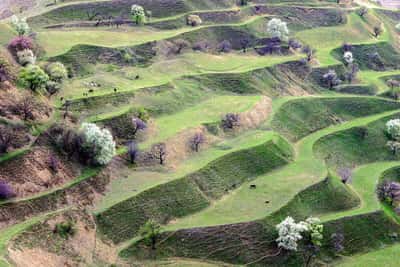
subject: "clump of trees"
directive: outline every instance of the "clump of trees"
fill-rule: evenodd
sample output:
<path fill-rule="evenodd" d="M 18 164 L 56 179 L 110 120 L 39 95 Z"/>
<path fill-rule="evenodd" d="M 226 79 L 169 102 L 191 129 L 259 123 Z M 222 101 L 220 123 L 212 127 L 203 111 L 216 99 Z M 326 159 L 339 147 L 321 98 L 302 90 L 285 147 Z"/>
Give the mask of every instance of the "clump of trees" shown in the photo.
<path fill-rule="evenodd" d="M 48 65 L 45 70 L 49 77 L 49 82 L 48 80 L 45 86 L 47 91 L 50 95 L 50 96 L 58 92 L 61 88 L 61 84 L 62 84 L 64 80 L 68 78 L 68 72 L 66 68 L 62 63 L 58 62 L 53 62 Z"/>
<path fill-rule="evenodd" d="M 393 120 L 389 120 L 386 124 L 386 132 L 390 140 L 387 143 L 388 148 L 392 151 L 392 153 L 396 155 L 400 150 L 400 119 L 391 119 Z"/>
<path fill-rule="evenodd" d="M 25 87 L 26 87 L 35 92 L 36 91 L 45 87 L 46 83 L 49 81 L 49 77 L 39 66 L 33 65 L 29 65 L 26 67 L 21 69 L 18 79 L 20 84 Z"/>
<path fill-rule="evenodd" d="M 29 49 L 23 49 L 25 50 L 18 51 L 17 54 L 18 63 L 23 66 L 30 65 L 32 65 L 36 63 L 36 56 L 35 56 L 33 51 Z"/>
<path fill-rule="evenodd" d="M 146 18 L 146 14 L 144 9 L 142 6 L 134 4 L 134 5 L 131 6 L 131 13 L 132 19 L 137 25 L 141 25 L 141 24 L 145 23 Z"/>
<path fill-rule="evenodd" d="M 283 20 L 276 18 L 274 18 L 270 20 L 267 25 L 267 33 L 273 38 L 277 38 L 283 41 L 287 42 L 289 38 L 289 30 L 287 26 L 287 23 L 282 21 Z"/>
<path fill-rule="evenodd" d="M 385 180 L 379 184 L 376 190 L 377 195 L 380 200 L 381 201 L 393 206 L 395 203 L 400 201 L 400 183 L 392 181 L 387 181 Z"/>
<path fill-rule="evenodd" d="M 292 217 L 288 217 L 276 226 L 278 233 L 278 237 L 276 240 L 278 247 L 284 249 L 288 251 L 298 251 L 298 242 L 303 239 L 305 244 L 303 249 L 302 254 L 304 258 L 305 266 L 309 266 L 310 262 L 318 253 L 319 249 L 322 245 L 323 235 L 323 226 L 318 218 L 310 217 L 303 221 L 296 223 Z"/>
<path fill-rule="evenodd" d="M 65 66 L 60 62 L 52 62 L 54 63 L 50 63 L 46 68 L 46 71 L 49 77 L 52 81 L 60 83 L 68 77 L 68 72 Z"/>
<path fill-rule="evenodd" d="M 366 7 L 364 6 L 360 8 L 357 13 L 358 13 L 359 16 L 363 18 L 368 12 L 370 10 Z"/>
<path fill-rule="evenodd" d="M 16 32 L 17 32 L 19 36 L 21 36 L 29 33 L 30 32 L 30 28 L 26 20 L 26 18 L 19 18 L 15 15 L 14 14 L 11 18 L 11 24 Z"/>
<path fill-rule="evenodd" d="M 34 43 L 32 39 L 26 36 L 20 36 L 13 38 L 8 45 L 8 48 L 12 55 L 17 56 L 17 52 L 25 50 L 34 50 Z"/>
<path fill-rule="evenodd" d="M 302 239 L 305 236 L 309 237 L 311 243 L 317 246 L 321 246 L 321 242 L 323 238 L 323 226 L 318 218 L 309 217 L 306 221 L 303 221 L 296 223 L 294 219 L 289 216 L 284 220 L 276 226 L 277 231 L 279 236 L 276 240 L 278 247 L 291 251 L 297 251 L 298 247 L 298 241 Z"/>
<path fill-rule="evenodd" d="M 193 15 L 188 15 L 187 18 L 187 25 L 194 27 L 199 26 L 202 24 L 202 19 L 197 15 L 191 14 Z"/>
<path fill-rule="evenodd" d="M 116 145 L 113 139 L 113 137 L 110 131 L 106 129 L 100 129 L 96 124 L 90 123 L 83 123 L 80 129 L 83 138 L 82 147 L 87 151 L 93 156 L 94 163 L 101 165 L 105 165 L 110 162 L 116 153 Z"/>
<path fill-rule="evenodd" d="M 343 58 L 346 64 L 347 65 L 352 64 L 354 62 L 353 53 L 350 51 L 345 51 L 343 55 Z"/>
<path fill-rule="evenodd" d="M 335 70 L 331 69 L 329 71 L 322 76 L 323 80 L 329 89 L 331 90 L 335 87 L 339 85 L 342 81 L 338 78 L 338 75 L 337 75 Z"/>

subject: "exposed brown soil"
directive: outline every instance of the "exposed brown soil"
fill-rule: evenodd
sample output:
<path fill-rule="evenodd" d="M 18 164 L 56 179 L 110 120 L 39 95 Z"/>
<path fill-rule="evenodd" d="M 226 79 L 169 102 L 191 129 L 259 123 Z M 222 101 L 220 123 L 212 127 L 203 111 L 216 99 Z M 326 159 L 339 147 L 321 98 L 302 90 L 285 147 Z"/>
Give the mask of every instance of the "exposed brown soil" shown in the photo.
<path fill-rule="evenodd" d="M 265 96 L 250 110 L 239 114 L 240 120 L 240 130 L 244 130 L 258 127 L 258 126 L 268 118 L 272 111 L 272 102 L 270 98 Z"/>
<path fill-rule="evenodd" d="M 16 267 L 37 266 L 55 267 L 62 266 L 87 266 L 92 264 L 96 266 L 103 265 L 108 265 L 117 261 L 117 252 L 116 248 L 104 243 L 97 237 L 95 225 L 91 215 L 82 210 L 73 210 L 52 217 L 33 226 L 13 240 L 8 249 L 10 261 L 14 263 Z M 73 222 L 74 233 L 66 238 L 61 236 L 55 230 L 57 223 Z"/>
<path fill-rule="evenodd" d="M 30 93 L 26 91 L 23 93 L 15 87 L 9 82 L 4 82 L 0 90 L 0 116 L 10 120 L 23 120 L 23 114 L 21 114 L 16 106 L 24 97 L 30 97 L 33 102 L 32 114 L 34 119 L 39 121 L 48 119 L 51 115 L 52 109 L 46 99 L 39 100 L 34 96 Z"/>
<path fill-rule="evenodd" d="M 215 135 L 210 133 L 205 126 L 196 127 L 184 130 L 172 137 L 164 141 L 167 153 L 165 162 L 168 167 L 173 168 L 194 153 L 197 153 L 191 148 L 190 141 L 196 134 L 202 134 L 204 137 L 204 141 L 200 146 L 200 151 L 221 140 L 221 136 Z M 252 109 L 239 114 L 240 120 L 240 127 L 234 131 L 236 132 L 244 131 L 257 127 L 268 118 L 272 111 L 272 100 L 268 97 L 263 97 L 260 101 L 253 106 Z M 152 159 L 148 152 L 143 152 L 139 157 L 137 164 L 141 166 L 158 164 L 158 160 Z"/>
<path fill-rule="evenodd" d="M 32 7 L 36 4 L 36 0 L 1 0 L 0 3 L 0 19 L 3 19 L 12 16 L 13 14 L 17 14 L 26 10 Z"/>
<path fill-rule="evenodd" d="M 0 180 L 6 181 L 14 190 L 17 198 L 30 196 L 48 190 L 66 183 L 79 175 L 79 168 L 78 168 L 47 148 L 43 147 L 35 147 L 33 150 L 22 156 L 9 161 L 5 164 L 0 165 Z M 52 170 L 50 163 L 50 157 L 54 157 L 57 162 L 57 170 Z"/>
<path fill-rule="evenodd" d="M 25 125 L 19 124 L 14 125 L 2 123 L 0 121 L 0 133 L 5 132 L 9 133 L 11 137 L 11 141 L 9 146 L 6 152 L 11 152 L 14 150 L 19 149 L 28 145 L 33 142 L 34 138 L 29 132 L 29 129 Z"/>
<path fill-rule="evenodd" d="M 82 208 L 94 205 L 105 191 L 111 179 L 115 178 L 113 174 L 115 169 L 120 168 L 124 161 L 117 157 L 104 169 L 98 174 L 85 180 L 64 189 L 60 189 L 46 195 L 35 198 L 14 202 L 10 202 L 0 205 L 0 229 L 40 214 L 58 210 L 62 208 L 73 206 Z"/>

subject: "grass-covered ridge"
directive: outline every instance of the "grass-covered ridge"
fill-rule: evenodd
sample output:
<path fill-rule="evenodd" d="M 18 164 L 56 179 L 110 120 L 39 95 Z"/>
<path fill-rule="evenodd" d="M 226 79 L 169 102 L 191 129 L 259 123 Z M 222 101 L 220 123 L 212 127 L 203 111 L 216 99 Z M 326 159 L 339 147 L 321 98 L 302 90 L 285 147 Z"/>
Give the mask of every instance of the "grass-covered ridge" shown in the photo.
<path fill-rule="evenodd" d="M 210 163 L 201 169 L 180 179 L 159 185 L 115 205 L 97 215 L 98 226 L 101 233 L 117 243 L 134 237 L 139 229 L 148 219 L 152 218 L 164 224 L 174 218 L 185 216 L 203 209 L 210 205 L 211 201 L 217 200 L 230 191 L 235 190 L 244 182 L 255 178 L 256 176 L 287 164 L 292 159 L 292 150 L 289 144 L 277 135 L 274 139 L 258 146 L 228 154 Z"/>
<path fill-rule="evenodd" d="M 328 165 L 336 168 L 345 166 L 352 167 L 377 161 L 391 161 L 398 160 L 398 156 L 392 152 L 386 144 L 389 140 L 386 133 L 386 126 L 387 121 L 400 117 L 398 113 L 380 119 L 362 126 L 356 127 L 328 135 L 320 139 L 314 146 L 314 150 L 318 157 L 325 159 Z"/>
<path fill-rule="evenodd" d="M 351 51 L 352 51 L 354 59 L 362 70 L 366 70 L 370 69 L 376 71 L 384 71 L 396 69 L 399 69 L 400 65 L 400 55 L 393 47 L 390 43 L 384 42 L 381 42 L 373 44 L 368 44 L 354 45 Z M 339 61 L 343 61 L 343 51 L 341 47 L 332 51 L 333 56 Z"/>
<path fill-rule="evenodd" d="M 353 208 L 359 204 L 357 196 L 345 185 L 335 177 L 329 177 L 323 181 L 308 188 L 298 194 L 286 205 L 278 211 L 268 216 L 265 220 L 246 223 L 180 230 L 173 233 L 165 233 L 163 241 L 152 255 L 160 258 L 169 257 L 208 258 L 236 264 L 250 264 L 256 266 L 283 266 L 297 266 L 303 264 L 303 260 L 299 254 L 284 255 L 277 255 L 269 257 L 263 257 L 268 252 L 277 251 L 273 241 L 276 235 L 273 229 L 276 222 L 289 215 L 301 220 L 310 215 L 319 216 L 323 214 Z M 327 233 L 323 246 L 323 260 L 330 262 L 333 258 L 333 246 L 330 242 L 330 234 L 342 232 L 348 239 L 344 245 L 345 249 L 343 253 L 350 255 L 354 253 L 367 250 L 377 246 L 380 242 L 389 244 L 394 241 L 387 237 L 387 233 L 399 232 L 399 227 L 385 217 L 383 213 L 379 212 L 358 216 L 349 217 L 334 221 L 323 223 Z M 121 251 L 121 256 L 129 258 L 134 261 L 135 258 L 147 257 L 149 252 L 138 242 Z M 370 220 L 385 226 L 383 230 L 375 224 L 369 224 Z M 359 246 L 354 246 L 351 241 L 355 238 L 360 241 Z M 368 238 L 375 237 L 374 242 L 368 243 Z M 366 236 L 362 236 L 366 232 L 370 233 Z M 317 196 L 323 196 L 322 200 Z"/>
<path fill-rule="evenodd" d="M 356 118 L 391 110 L 398 109 L 400 105 L 398 102 L 375 98 L 367 97 L 340 97 L 336 98 L 308 98 L 289 101 L 280 107 L 276 113 L 271 123 L 273 129 L 277 131 L 286 137 L 291 140 L 298 140 L 309 134 L 326 127 Z"/>

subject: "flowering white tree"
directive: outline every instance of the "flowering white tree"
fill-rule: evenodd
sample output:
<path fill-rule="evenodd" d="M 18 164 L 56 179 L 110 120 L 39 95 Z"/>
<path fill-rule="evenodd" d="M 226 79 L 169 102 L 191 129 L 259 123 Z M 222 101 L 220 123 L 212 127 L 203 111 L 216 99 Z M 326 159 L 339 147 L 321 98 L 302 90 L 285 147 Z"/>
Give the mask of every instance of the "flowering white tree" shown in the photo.
<path fill-rule="evenodd" d="M 11 19 L 11 21 L 12 25 L 18 34 L 19 35 L 21 36 L 28 33 L 30 30 L 30 28 L 26 20 L 26 18 L 19 18 L 15 15 L 13 15 Z"/>
<path fill-rule="evenodd" d="M 296 223 L 292 217 L 288 216 L 286 219 L 276 226 L 279 236 L 276 240 L 278 247 L 281 247 L 287 250 L 296 251 L 298 247 L 297 242 L 303 238 L 302 233 L 308 233 L 311 243 L 316 246 L 321 246 L 321 242 L 323 238 L 322 231 L 323 233 L 323 226 L 318 218 L 310 217 L 305 221 L 303 221 Z"/>
<path fill-rule="evenodd" d="M 392 119 L 386 123 L 386 129 L 388 134 L 395 140 L 399 141 L 400 139 L 400 119 Z"/>
<path fill-rule="evenodd" d="M 347 64 L 350 64 L 354 62 L 354 60 L 352 52 L 348 51 L 346 51 L 343 56 L 344 59 Z"/>
<path fill-rule="evenodd" d="M 288 41 L 289 31 L 287 25 L 287 23 L 277 18 L 274 18 L 270 20 L 267 25 L 267 32 L 270 36 L 274 38 L 278 38 L 283 41 Z"/>
<path fill-rule="evenodd" d="M 80 129 L 83 135 L 84 139 L 84 146 L 89 149 L 94 153 L 94 159 L 99 165 L 104 165 L 110 162 L 116 152 L 116 145 L 113 139 L 113 137 L 109 130 L 105 129 L 100 129 L 96 124 L 90 123 L 83 123 Z"/>
<path fill-rule="evenodd" d="M 281 247 L 287 250 L 291 250 L 296 251 L 297 249 L 297 242 L 302 239 L 302 237 L 301 233 L 306 231 L 308 230 L 307 226 L 304 222 L 296 223 L 292 217 L 287 217 L 286 219 L 276 226 L 276 228 L 278 231 L 279 236 L 276 240 L 277 244 L 278 242 L 278 247 Z"/>
<path fill-rule="evenodd" d="M 133 19 L 136 24 L 141 24 L 146 21 L 145 20 L 146 17 L 144 8 L 142 6 L 134 4 L 134 5 L 131 6 L 131 14 Z"/>

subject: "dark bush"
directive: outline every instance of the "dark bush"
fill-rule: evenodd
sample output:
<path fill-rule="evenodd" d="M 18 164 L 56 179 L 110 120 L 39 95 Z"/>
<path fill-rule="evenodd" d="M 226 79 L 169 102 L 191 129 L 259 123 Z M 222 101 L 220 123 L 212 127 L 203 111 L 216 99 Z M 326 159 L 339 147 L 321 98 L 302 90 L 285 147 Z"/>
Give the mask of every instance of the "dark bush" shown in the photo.
<path fill-rule="evenodd" d="M 9 184 L 3 181 L 0 181 L 0 200 L 6 200 L 11 198 L 15 196 L 15 194 L 13 190 Z"/>
<path fill-rule="evenodd" d="M 230 113 L 229 113 L 225 115 L 221 121 L 222 128 L 226 130 L 228 130 L 226 129 L 232 130 L 240 126 L 240 118 L 238 114 Z"/>
<path fill-rule="evenodd" d="M 205 52 L 212 48 L 211 47 L 210 43 L 207 41 L 198 41 L 200 42 L 196 42 L 193 46 L 192 48 L 194 51 L 198 51 Z"/>
<path fill-rule="evenodd" d="M 217 47 L 217 51 L 223 53 L 229 53 L 232 49 L 232 45 L 230 41 L 226 40 L 225 40 L 220 43 L 219 43 Z"/>
<path fill-rule="evenodd" d="M 53 232 L 57 234 L 64 239 L 69 239 L 69 237 L 73 236 L 75 233 L 74 223 L 72 221 L 68 221 L 68 222 L 57 223 L 55 226 L 54 230 Z"/>
<path fill-rule="evenodd" d="M 6 153 L 11 145 L 12 143 L 13 134 L 11 130 L 3 126 L 0 126 L 0 155 Z"/>
<path fill-rule="evenodd" d="M 33 50 L 34 50 L 34 43 L 32 39 L 28 37 L 24 36 L 18 36 L 11 40 L 11 41 L 8 46 L 9 51 L 15 56 L 16 56 L 18 51 L 21 51 L 26 49 Z"/>

